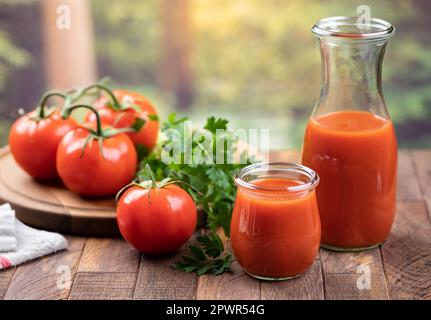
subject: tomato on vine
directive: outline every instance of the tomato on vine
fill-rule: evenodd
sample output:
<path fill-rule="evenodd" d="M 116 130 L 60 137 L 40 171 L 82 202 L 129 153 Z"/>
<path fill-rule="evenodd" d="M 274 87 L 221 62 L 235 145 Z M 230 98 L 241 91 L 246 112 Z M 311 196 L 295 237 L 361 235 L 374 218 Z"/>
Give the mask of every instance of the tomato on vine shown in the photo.
<path fill-rule="evenodd" d="M 60 113 L 57 109 L 46 109 L 47 100 L 55 96 L 65 99 L 67 98 L 65 94 L 58 92 L 50 92 L 43 96 L 38 107 L 33 111 L 20 117 L 11 127 L 9 138 L 9 144 L 11 152 L 15 160 L 22 169 L 35 179 L 46 180 L 54 179 L 58 177 L 56 165 L 56 156 L 58 145 L 65 134 L 77 126 L 76 121 L 71 118 L 63 119 Z"/>
<path fill-rule="evenodd" d="M 125 90 L 116 90 L 112 91 L 101 85 L 94 85 L 86 88 L 87 91 L 95 87 L 103 91 L 107 94 L 95 101 L 94 106 L 98 111 L 103 122 L 111 125 L 116 128 L 132 128 L 135 130 L 127 133 L 137 147 L 138 150 L 143 149 L 150 152 L 154 147 L 157 141 L 157 137 L 159 128 L 159 123 L 156 110 L 146 97 L 138 93 Z M 87 113 L 86 121 L 96 121 L 95 117 L 93 113 Z"/>
<path fill-rule="evenodd" d="M 88 109 L 95 114 L 96 123 L 81 126 L 67 133 L 59 144 L 56 160 L 59 176 L 68 189 L 83 196 L 96 197 L 111 196 L 116 194 L 123 186 L 128 184 L 134 178 L 137 165 L 137 156 L 135 148 L 132 142 L 126 133 L 130 129 L 117 129 L 103 126 L 99 114 L 93 107 L 85 105 L 78 105 L 65 109 L 63 116 L 68 117 L 72 111 L 78 108 L 84 108 Z"/>

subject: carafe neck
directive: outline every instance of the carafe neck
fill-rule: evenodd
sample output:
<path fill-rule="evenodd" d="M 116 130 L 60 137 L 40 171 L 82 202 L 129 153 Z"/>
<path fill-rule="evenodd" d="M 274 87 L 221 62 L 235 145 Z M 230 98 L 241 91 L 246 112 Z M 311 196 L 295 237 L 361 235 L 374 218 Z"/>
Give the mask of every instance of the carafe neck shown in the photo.
<path fill-rule="evenodd" d="M 358 27 L 355 31 L 354 23 L 349 20 L 349 24 L 345 21 L 336 25 L 335 31 L 326 25 L 326 29 L 315 31 L 316 26 L 312 29 L 318 36 L 320 46 L 322 63 L 322 85 L 320 98 L 313 114 L 317 116 L 328 113 L 347 110 L 368 111 L 385 118 L 389 118 L 383 95 L 382 84 L 382 65 L 385 52 L 391 30 L 386 34 L 373 36 L 373 33 L 368 34 Z M 342 28 L 347 28 L 348 32 Z"/>

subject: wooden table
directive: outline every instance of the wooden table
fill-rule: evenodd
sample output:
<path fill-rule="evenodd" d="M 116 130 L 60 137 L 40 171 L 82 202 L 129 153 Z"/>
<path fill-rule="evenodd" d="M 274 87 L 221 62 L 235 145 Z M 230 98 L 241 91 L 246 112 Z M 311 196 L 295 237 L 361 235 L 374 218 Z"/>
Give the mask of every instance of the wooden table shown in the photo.
<path fill-rule="evenodd" d="M 85 238 L 68 236 L 69 250 L 62 252 L 0 272 L 0 299 L 431 299 L 431 151 L 401 151 L 399 159 L 398 210 L 392 232 L 387 241 L 379 248 L 361 253 L 339 253 L 321 250 L 313 266 L 300 278 L 282 282 L 268 282 L 258 281 L 247 276 L 235 262 L 231 273 L 218 276 L 207 275 L 199 277 L 171 269 L 170 265 L 184 253 L 185 247 L 173 256 L 154 259 L 140 254 L 122 240 L 118 239 Z M 272 159 L 285 160 L 294 160 L 297 155 L 293 152 L 276 152 L 271 155 Z M 366 269 L 370 270 L 371 280 L 369 289 L 361 285 L 361 277 Z"/>

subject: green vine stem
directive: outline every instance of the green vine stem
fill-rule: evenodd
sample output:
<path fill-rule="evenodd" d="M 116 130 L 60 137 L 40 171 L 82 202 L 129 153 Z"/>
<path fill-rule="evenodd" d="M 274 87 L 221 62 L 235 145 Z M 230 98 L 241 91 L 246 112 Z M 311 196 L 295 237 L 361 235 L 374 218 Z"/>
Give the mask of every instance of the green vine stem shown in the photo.
<path fill-rule="evenodd" d="M 68 118 L 71 114 L 73 110 L 80 108 L 84 108 L 89 110 L 95 114 L 96 118 L 96 136 L 102 138 L 104 137 L 103 133 L 102 122 L 99 114 L 96 109 L 88 105 L 81 104 L 79 105 L 75 105 L 65 109 L 63 111 L 62 117 L 64 118 Z"/>
<path fill-rule="evenodd" d="M 145 164 L 145 169 L 147 173 L 147 174 L 150 178 L 152 183 L 151 188 L 156 188 L 157 186 L 157 182 L 155 178 L 154 174 L 149 164 L 147 164 L 149 163 Z"/>
<path fill-rule="evenodd" d="M 52 97 L 56 96 L 60 97 L 65 100 L 66 99 L 66 95 L 60 92 L 54 91 L 53 92 L 49 92 L 44 95 L 41 99 L 40 103 L 39 104 L 38 116 L 40 119 L 44 119 L 46 115 L 45 112 L 45 106 L 48 100 Z"/>
<path fill-rule="evenodd" d="M 117 192 L 115 199 L 115 202 L 118 203 L 122 195 L 130 188 L 134 186 L 143 188 L 142 187 L 139 183 L 135 182 L 132 182 L 125 186 Z"/>
<path fill-rule="evenodd" d="M 122 107 L 118 100 L 115 96 L 113 92 L 107 87 L 101 84 L 97 83 L 84 88 L 82 91 L 81 95 L 85 95 L 84 94 L 92 89 L 98 89 L 107 93 L 110 98 L 111 99 L 113 104 L 112 107 L 116 110 L 120 110 L 123 108 Z"/>

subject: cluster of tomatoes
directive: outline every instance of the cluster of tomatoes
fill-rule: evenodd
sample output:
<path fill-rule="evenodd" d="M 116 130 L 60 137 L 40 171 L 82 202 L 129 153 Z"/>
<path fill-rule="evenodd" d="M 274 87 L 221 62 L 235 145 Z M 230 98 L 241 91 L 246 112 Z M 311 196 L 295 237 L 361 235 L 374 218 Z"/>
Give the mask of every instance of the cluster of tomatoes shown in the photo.
<path fill-rule="evenodd" d="M 92 85 L 82 90 L 88 92 L 92 89 L 101 89 L 106 94 L 90 105 L 74 105 L 48 109 L 46 105 L 50 97 L 57 96 L 67 101 L 70 96 L 60 92 L 50 92 L 43 97 L 39 106 L 34 111 L 24 115 L 15 122 L 10 131 L 9 142 L 11 152 L 16 161 L 29 175 L 39 180 L 51 180 L 59 177 L 66 187 L 73 192 L 89 197 L 112 196 L 133 179 L 135 174 L 137 163 L 137 153 L 134 145 L 141 145 L 148 149 L 152 149 L 156 143 L 158 130 L 158 123 L 155 109 L 145 97 L 139 94 L 122 90 L 112 91 L 101 85 Z M 79 125 L 70 115 L 72 111 L 80 108 L 89 110 L 84 123 Z M 135 123 L 140 123 L 139 128 L 132 128 Z"/>
<path fill-rule="evenodd" d="M 117 220 L 120 231 L 125 239 L 142 252 L 155 254 L 173 251 L 184 243 L 192 234 L 196 225 L 196 207 L 190 195 L 179 187 L 165 179 L 163 183 L 153 181 L 139 181 L 131 183 L 135 176 L 138 163 L 137 150 L 150 150 L 154 148 L 158 136 L 159 124 L 155 108 L 143 95 L 125 90 L 111 90 L 101 84 L 94 84 L 83 89 L 73 90 L 69 93 L 57 92 L 49 92 L 43 96 L 39 105 L 35 110 L 20 117 L 13 125 L 10 131 L 9 142 L 11 153 L 20 167 L 35 179 L 45 181 L 59 178 L 69 190 L 85 197 L 102 197 L 113 196 L 119 192 L 117 207 Z M 73 101 L 96 89 L 104 94 L 90 105 L 80 104 L 73 105 Z M 80 124 L 70 116 L 75 109 L 84 109 L 88 111 L 84 118 L 84 122 Z M 65 103 L 62 107 L 48 108 L 46 103 L 53 97 L 61 97 Z M 151 176 L 151 168 L 146 168 Z"/>

